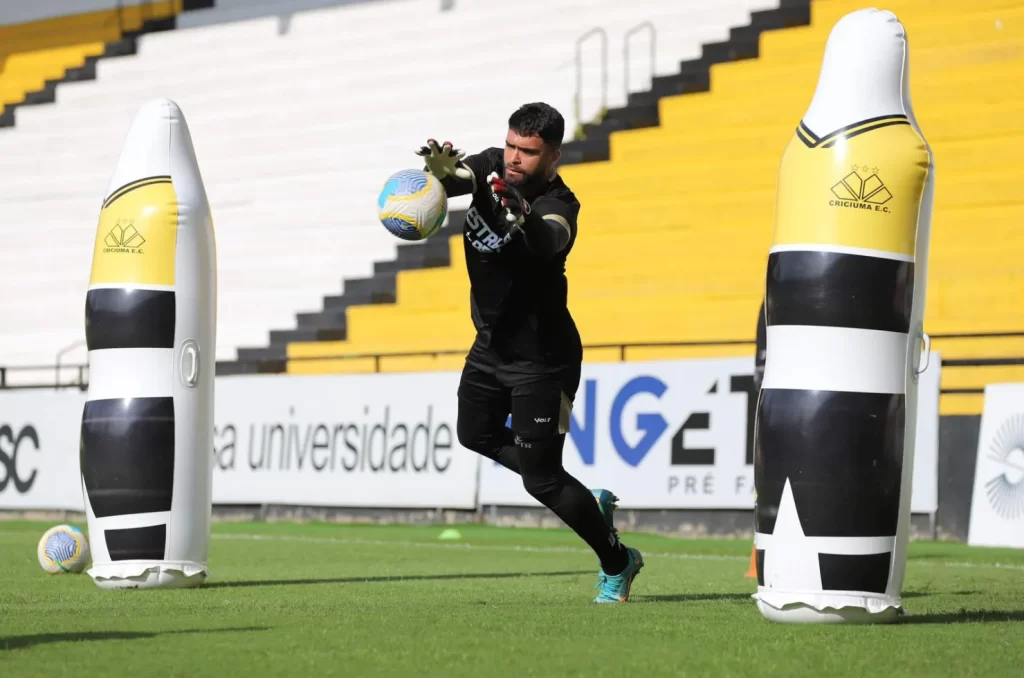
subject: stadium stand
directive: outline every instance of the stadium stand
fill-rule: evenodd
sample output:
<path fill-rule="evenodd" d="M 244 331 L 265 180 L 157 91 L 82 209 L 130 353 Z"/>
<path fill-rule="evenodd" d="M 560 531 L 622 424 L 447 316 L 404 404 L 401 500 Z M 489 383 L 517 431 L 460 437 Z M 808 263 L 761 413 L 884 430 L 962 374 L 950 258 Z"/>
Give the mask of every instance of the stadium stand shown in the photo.
<path fill-rule="evenodd" d="M 6 294 L 0 301 L 0 354 L 5 364 L 52 362 L 54 354 L 83 333 L 80 315 L 97 207 L 129 120 L 140 102 L 158 94 L 177 99 L 190 120 L 213 209 L 221 268 L 218 367 L 222 371 L 346 372 L 447 369 L 459 366 L 472 335 L 460 233 L 462 200 L 454 200 L 450 225 L 427 243 L 400 246 L 375 220 L 373 196 L 388 173 L 415 164 L 412 150 L 428 136 L 452 139 L 469 152 L 500 143 L 508 113 L 526 99 L 556 104 L 570 122 L 562 174 L 583 202 L 580 239 L 569 263 L 571 307 L 584 336 L 589 361 L 751 354 L 772 223 L 777 162 L 813 90 L 826 37 L 836 19 L 862 5 L 848 0 L 732 0 L 717 2 L 520 2 L 514 7 L 477 0 L 441 12 L 436 2 L 231 2 L 179 19 L 191 28 L 135 37 L 136 57 L 94 62 L 97 81 L 56 86 L 56 105 L 20 107 L 14 130 L 0 130 L 0 226 L 14 243 L 0 258 L 0 282 L 33 289 L 32 299 Z M 978 414 L 984 383 L 1024 380 L 1023 197 L 1015 185 L 1024 143 L 1024 97 L 1008 86 L 1024 72 L 1024 8 L 1012 0 L 892 0 L 886 4 L 908 27 L 913 67 L 912 96 L 938 165 L 925 327 L 944 356 L 942 414 Z M 491 67 L 507 67 L 508 52 L 487 28 L 521 20 L 535 4 L 551 22 L 532 31 L 504 87 L 493 86 Z M 460 36 L 455 54 L 425 54 L 414 37 L 427 31 Z M 453 107 L 461 92 L 488 92 L 480 102 Z M 576 51 L 581 55 L 583 91 L 576 115 Z M 601 39 L 607 39 L 607 94 L 602 91 Z M 647 62 L 649 26 L 654 28 L 656 60 Z M 372 74 L 350 68 L 359 63 L 375 63 Z M 629 37 L 632 59 L 620 53 Z M 525 75 L 542 66 L 544 79 Z"/>
<path fill-rule="evenodd" d="M 600 141 L 581 151 L 591 162 L 563 168 L 562 175 L 582 200 L 581 237 L 569 262 L 571 306 L 587 345 L 629 345 L 588 350 L 587 361 L 747 354 L 763 282 L 764 261 L 770 240 L 775 174 L 780 155 L 813 90 L 825 40 L 834 21 L 860 5 L 840 0 L 812 2 L 810 26 L 761 34 L 757 59 L 684 65 L 679 78 L 656 81 L 652 92 L 632 95 L 627 110 L 658 104 L 658 125 L 646 129 L 606 130 L 609 146 L 607 159 L 599 159 Z M 919 118 L 936 154 L 939 176 L 932 237 L 926 329 L 944 358 L 942 413 L 979 414 L 984 384 L 1024 379 L 1024 278 L 1020 276 L 1022 196 L 1014 186 L 1022 149 L 1020 96 L 988 97 L 994 82 L 1012 82 L 1020 75 L 1024 9 L 1004 0 L 984 0 L 973 4 L 895 0 L 888 4 L 908 27 L 915 77 L 911 88 Z M 394 275 L 394 304 L 349 306 L 347 341 L 293 342 L 288 348 L 290 373 L 454 367 L 471 339 L 460 238 L 450 239 L 449 268 L 394 271 L 394 266 L 382 267 L 374 282 L 359 281 L 385 295 Z M 347 360 L 314 358 L 414 350 L 452 351 L 448 355 Z M 704 79 L 710 69 L 710 92 L 662 96 L 674 83 Z M 698 343 L 733 339 L 735 345 L 648 346 L 656 342 Z M 979 111 L 974 101 L 986 101 L 990 109 Z"/>
<path fill-rule="evenodd" d="M 728 39 L 730 26 L 746 24 L 761 7 L 775 8 L 777 0 L 730 0 L 712 5 L 695 0 L 673 4 L 565 1 L 555 4 L 530 0 L 513 5 L 460 1 L 456 11 L 440 12 L 435 1 L 355 3 L 292 14 L 285 33 L 268 2 L 266 16 L 139 36 L 135 57 L 97 61 L 95 82 L 68 82 L 56 88 L 56 105 L 19 108 L 17 126 L 0 136 L 0 227 L 13 234 L 0 268 L 4 284 L 33 287 L 32 297 L 6 296 L 0 301 L 0 314 L 9 319 L 0 330 L 0 351 L 6 364 L 52 364 L 55 354 L 83 335 L 82 309 L 98 207 L 126 131 L 139 104 L 153 96 L 170 96 L 182 106 L 190 125 L 212 206 L 219 254 L 218 360 L 231 360 L 237 347 L 262 343 L 270 329 L 294 323 L 296 310 L 317 311 L 325 294 L 359 292 L 358 283 L 340 288 L 341 279 L 371 276 L 374 262 L 395 258 L 397 241 L 376 222 L 375 197 L 384 179 L 396 169 L 416 163 L 413 151 L 427 136 L 450 137 L 469 150 L 499 143 L 509 112 L 525 100 L 540 99 L 553 103 L 575 122 L 576 41 L 581 35 L 580 8 L 587 7 L 587 24 L 602 27 L 608 37 L 608 59 L 623 79 L 617 47 L 627 29 L 653 19 L 661 26 L 654 75 L 677 71 L 679 61 L 699 55 L 702 44 Z M 497 27 L 514 24 L 544 6 L 545 24 L 532 27 L 515 62 L 517 75 L 494 88 L 493 70 L 508 66 L 508 48 L 493 36 Z M 602 98 L 600 66 L 581 69 L 588 95 L 579 104 L 587 117 L 625 100 L 625 93 Z M 459 36 L 457 51 L 424 52 L 420 45 L 424 32 Z M 345 336 L 345 325 L 318 325 L 317 337 Z M 634 37 L 634 51 L 642 51 L 644 34 Z M 588 38 L 580 48 L 584 54 L 596 45 Z M 640 75 L 652 65 L 638 57 Z M 465 91 L 466 105 L 450 105 Z M 372 72 L 357 67 L 364 62 L 376 64 Z"/>
<path fill-rule="evenodd" d="M 586 360 L 651 359 L 684 355 L 744 355 L 753 352 L 752 337 L 711 346 L 667 347 L 656 345 L 663 342 L 706 342 L 721 338 L 719 326 L 681 338 L 676 323 L 665 323 L 663 310 L 691 298 L 711 316 L 732 305 L 735 336 L 749 335 L 749 319 L 758 306 L 757 287 L 745 286 L 754 293 L 735 295 L 744 277 L 754 281 L 761 275 L 754 269 L 737 270 L 738 277 L 730 280 L 717 262 L 707 269 L 705 261 L 677 254 L 687 251 L 692 232 L 675 221 L 652 237 L 628 242 L 636 257 L 623 262 L 620 250 L 624 234 L 632 229 L 633 210 L 626 204 L 593 207 L 586 201 L 580 227 L 589 229 L 571 257 L 571 305 L 587 344 Z M 288 350 L 290 372 L 419 370 L 455 367 L 472 339 L 460 235 L 430 243 L 422 250 L 404 248 L 397 261 L 380 263 L 373 278 L 346 282 L 347 295 L 325 299 L 324 313 L 299 316 L 299 327 L 313 325 L 345 311 L 347 336 L 343 341 L 292 342 Z M 654 77 L 655 93 L 706 90 L 710 64 L 756 53 L 758 36 L 764 30 L 808 22 L 807 3 L 785 3 L 753 12 L 745 23 L 734 24 L 723 41 L 704 44 L 672 74 Z M 602 123 L 584 126 L 582 133 L 589 140 L 565 147 L 567 163 L 586 161 L 599 156 L 609 143 L 604 130 L 658 124 L 658 95 L 636 101 L 632 95 L 622 108 L 609 110 Z M 724 273 L 722 283 L 710 283 L 702 293 L 678 284 L 671 273 L 686 266 Z M 272 335 L 270 352 L 240 352 L 241 357 L 277 360 L 273 342 L 297 338 L 295 333 Z M 398 327 L 417 328 L 415 344 L 393 332 Z M 367 354 L 435 351 L 435 355 L 371 356 Z M 366 304 L 367 299 L 399 303 L 386 306 Z M 500 128 L 498 137 L 492 132 L 487 145 L 501 143 Z M 419 270 L 440 263 L 450 267 Z M 632 264 L 645 261 L 641 272 Z M 608 175 L 613 183 L 620 180 L 615 174 Z M 593 165 L 599 172 L 603 163 Z"/>
<path fill-rule="evenodd" d="M 4 10 L 0 34 L 0 127 L 13 126 L 15 119 L 15 110 L 20 106 L 55 102 L 56 85 L 62 82 L 94 79 L 97 59 L 135 54 L 137 36 L 145 33 L 173 29 L 178 15 L 184 10 L 201 8 L 212 4 L 212 0 L 169 0 L 154 2 L 112 2 L 108 0 L 87 0 L 72 2 L 22 3 Z"/>

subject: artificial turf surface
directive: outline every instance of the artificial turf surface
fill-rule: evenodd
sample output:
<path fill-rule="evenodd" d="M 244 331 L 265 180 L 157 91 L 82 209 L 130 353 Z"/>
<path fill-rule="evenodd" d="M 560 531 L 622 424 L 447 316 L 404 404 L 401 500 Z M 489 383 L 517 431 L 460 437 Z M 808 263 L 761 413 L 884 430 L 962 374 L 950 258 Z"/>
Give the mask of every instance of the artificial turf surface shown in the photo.
<path fill-rule="evenodd" d="M 912 542 L 904 598 L 907 614 L 896 624 L 881 626 L 783 626 L 764 621 L 750 597 L 757 583 L 744 577 L 751 553 L 749 541 L 676 539 L 624 532 L 623 541 L 642 550 L 647 564 L 634 584 L 632 601 L 624 605 L 593 605 L 597 566 L 593 555 L 569 531 L 461 526 L 462 540 L 438 541 L 443 527 L 347 526 L 316 524 L 215 524 L 210 547 L 210 578 L 201 590 L 100 591 L 87 575 L 47 575 L 37 566 L 36 543 L 50 523 L 0 522 L 0 676 L 326 676 L 687 676 L 999 676 L 1024 676 L 1024 551 L 970 548 L 960 544 Z"/>

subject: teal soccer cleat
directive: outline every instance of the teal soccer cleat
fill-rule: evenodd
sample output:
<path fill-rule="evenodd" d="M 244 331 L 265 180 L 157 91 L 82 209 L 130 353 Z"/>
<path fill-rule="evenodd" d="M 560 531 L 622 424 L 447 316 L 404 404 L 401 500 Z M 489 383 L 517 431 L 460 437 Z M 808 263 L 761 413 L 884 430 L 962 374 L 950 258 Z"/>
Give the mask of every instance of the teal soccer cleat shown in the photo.
<path fill-rule="evenodd" d="M 620 574 L 613 576 L 607 575 L 602 571 L 599 576 L 599 580 L 596 587 L 599 591 L 598 595 L 593 602 L 598 603 L 617 603 L 628 602 L 633 581 L 644 565 L 643 557 L 637 549 L 626 547 L 629 558 L 627 566 Z"/>
<path fill-rule="evenodd" d="M 614 525 L 614 512 L 617 507 L 616 502 L 620 499 L 610 491 L 603 489 L 591 489 L 601 513 L 609 527 L 617 534 L 617 530 Z"/>

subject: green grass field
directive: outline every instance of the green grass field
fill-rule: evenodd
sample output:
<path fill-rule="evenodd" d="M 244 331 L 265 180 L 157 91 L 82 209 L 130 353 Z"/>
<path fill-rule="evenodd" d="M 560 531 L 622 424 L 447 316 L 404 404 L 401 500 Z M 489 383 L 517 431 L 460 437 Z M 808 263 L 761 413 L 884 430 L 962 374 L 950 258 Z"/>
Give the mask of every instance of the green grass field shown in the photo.
<path fill-rule="evenodd" d="M 749 542 L 678 540 L 643 534 L 623 534 L 624 541 L 643 550 L 647 562 L 627 605 L 595 606 L 596 559 L 567 531 L 468 526 L 461 541 L 437 541 L 442 528 L 272 524 L 216 524 L 211 544 L 209 581 L 202 589 L 175 591 L 102 591 L 85 575 L 47 576 L 36 564 L 36 542 L 49 523 L 0 522 L 0 676 L 325 676 L 688 676 L 1003 676 L 1024 676 L 1024 551 L 973 549 L 957 544 L 913 543 L 908 564 L 904 619 L 888 626 L 781 626 L 763 620 L 750 597 L 756 583 L 743 577 L 749 561 Z"/>

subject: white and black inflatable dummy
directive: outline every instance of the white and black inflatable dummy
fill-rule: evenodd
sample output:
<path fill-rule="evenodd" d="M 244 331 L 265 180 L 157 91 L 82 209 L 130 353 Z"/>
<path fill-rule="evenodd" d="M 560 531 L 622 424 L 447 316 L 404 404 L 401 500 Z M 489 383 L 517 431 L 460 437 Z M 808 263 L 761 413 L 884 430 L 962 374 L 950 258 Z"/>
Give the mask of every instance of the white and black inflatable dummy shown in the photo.
<path fill-rule="evenodd" d="M 779 171 L 773 243 L 766 275 L 767 351 L 764 378 L 757 408 L 755 453 L 757 604 L 764 617 L 774 621 L 814 623 L 891 621 L 901 613 L 913 469 L 917 376 L 925 368 L 927 336 L 922 331 L 934 169 L 931 152 L 915 120 L 910 103 L 907 35 L 895 14 L 867 8 L 842 17 L 831 30 L 814 96 L 783 156 Z"/>
<path fill-rule="evenodd" d="M 185 118 L 175 102 L 160 98 L 144 103 L 130 127 L 100 211 L 85 311 L 90 378 L 81 424 L 80 462 L 93 564 L 88 573 L 100 588 L 167 588 L 196 586 L 205 581 L 211 519 L 216 300 L 216 262 L 214 234 L 208 201 Z"/>

